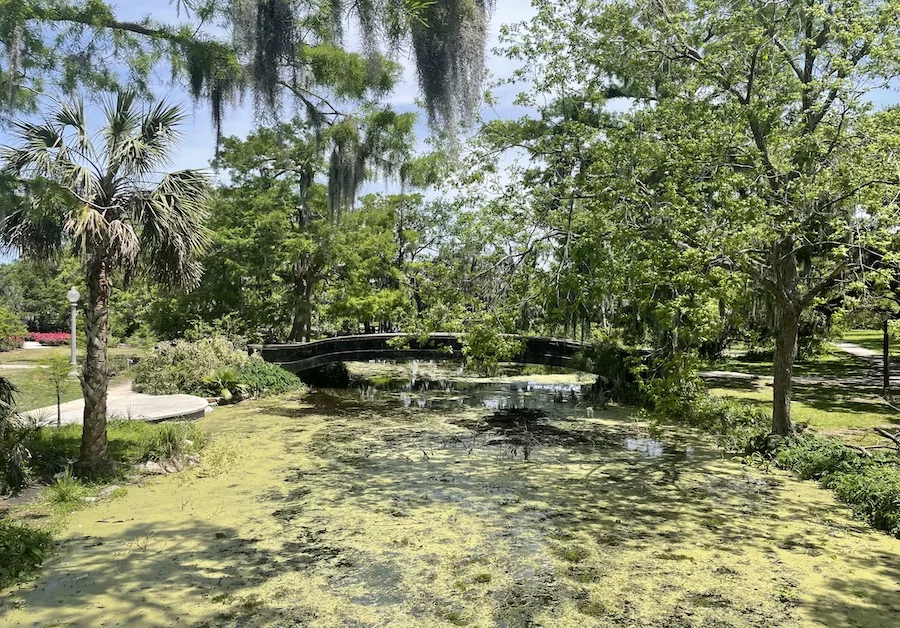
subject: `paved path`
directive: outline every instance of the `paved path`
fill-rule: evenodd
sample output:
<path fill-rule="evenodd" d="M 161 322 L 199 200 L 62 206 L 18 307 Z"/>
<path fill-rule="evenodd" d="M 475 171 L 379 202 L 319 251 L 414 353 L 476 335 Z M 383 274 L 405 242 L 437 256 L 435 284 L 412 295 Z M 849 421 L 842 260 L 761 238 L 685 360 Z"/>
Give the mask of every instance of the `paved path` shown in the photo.
<path fill-rule="evenodd" d="M 868 361 L 875 362 L 880 366 L 882 361 L 882 353 L 848 342 L 841 342 L 839 343 L 833 343 L 837 348 L 855 357 L 863 359 Z"/>
<path fill-rule="evenodd" d="M 162 395 L 158 396 L 141 394 L 132 392 L 129 382 L 109 388 L 107 405 L 109 418 L 120 418 L 132 420 L 159 421 L 170 419 L 193 419 L 203 417 L 210 406 L 206 399 L 190 395 Z M 84 400 L 79 399 L 61 404 L 61 424 L 83 424 Z M 56 405 L 24 412 L 25 415 L 37 419 L 42 425 L 55 425 L 57 420 L 57 410 Z"/>
<path fill-rule="evenodd" d="M 804 386 L 830 386 L 852 388 L 876 388 L 880 390 L 882 384 L 881 373 L 882 356 L 880 352 L 871 350 L 852 343 L 843 342 L 834 344 L 837 348 L 867 363 L 868 367 L 862 370 L 859 375 L 845 376 L 793 376 L 793 383 Z M 755 381 L 770 386 L 774 378 L 770 375 L 759 375 L 728 371 L 701 371 L 698 376 L 706 380 L 734 380 Z M 900 369 L 896 372 L 892 372 L 891 377 L 892 386 L 900 386 Z"/>

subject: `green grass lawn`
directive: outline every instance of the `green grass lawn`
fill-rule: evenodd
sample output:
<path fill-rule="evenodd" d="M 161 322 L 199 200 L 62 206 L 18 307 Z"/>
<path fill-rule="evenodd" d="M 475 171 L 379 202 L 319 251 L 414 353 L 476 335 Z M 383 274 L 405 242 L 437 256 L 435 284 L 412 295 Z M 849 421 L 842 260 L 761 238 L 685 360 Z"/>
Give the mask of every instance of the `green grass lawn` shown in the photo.
<path fill-rule="evenodd" d="M 0 367 L 0 375 L 10 381 L 19 390 L 16 401 L 18 407 L 23 410 L 28 410 L 55 405 L 57 401 L 56 396 L 56 389 L 50 378 L 44 369 L 38 368 L 23 370 L 8 370 Z M 61 401 L 66 402 L 81 398 L 81 391 L 79 381 L 74 377 L 70 377 L 64 383 L 61 390 Z"/>
<path fill-rule="evenodd" d="M 28 410 L 56 405 L 56 389 L 48 374 L 40 366 L 40 362 L 50 357 L 69 354 L 69 347 L 54 347 L 45 349 L 21 350 L 0 353 L 0 375 L 14 384 L 19 390 L 16 401 L 20 409 Z M 111 370 L 114 375 L 110 385 L 117 385 L 128 378 L 128 358 L 139 357 L 141 350 L 133 348 L 110 348 L 109 353 Z M 82 398 L 80 384 L 76 377 L 70 377 L 64 384 L 61 390 L 61 401 L 65 402 Z M 3 365 L 29 366 L 34 368 L 24 369 L 4 369 Z M 83 361 L 85 353 L 79 352 L 79 362 Z"/>
<path fill-rule="evenodd" d="M 822 378 L 823 382 L 795 382 L 793 393 L 792 417 L 795 422 L 808 423 L 816 432 L 837 435 L 853 443 L 880 441 L 871 429 L 876 426 L 900 428 L 900 414 L 881 400 L 880 378 L 871 365 L 836 348 L 818 358 L 797 363 L 794 369 L 795 377 Z M 711 392 L 743 401 L 769 410 L 772 402 L 772 361 L 749 361 L 738 356 L 703 366 L 709 370 L 720 370 L 754 374 L 761 376 L 759 381 L 717 380 L 710 382 Z M 880 336 L 880 332 L 859 330 L 844 340 L 866 346 L 858 339 L 868 337 L 871 343 L 874 334 Z"/>
<path fill-rule="evenodd" d="M 40 349 L 21 349 L 5 352 L 0 352 L 0 367 L 4 364 L 23 365 L 34 365 L 49 357 L 61 355 L 70 356 L 70 349 L 67 345 Z M 134 347 L 115 347 L 108 350 L 108 354 L 111 360 L 122 360 L 133 357 L 139 357 L 145 353 L 142 349 Z M 85 356 L 84 347 L 76 349 L 79 362 L 83 361 Z"/>

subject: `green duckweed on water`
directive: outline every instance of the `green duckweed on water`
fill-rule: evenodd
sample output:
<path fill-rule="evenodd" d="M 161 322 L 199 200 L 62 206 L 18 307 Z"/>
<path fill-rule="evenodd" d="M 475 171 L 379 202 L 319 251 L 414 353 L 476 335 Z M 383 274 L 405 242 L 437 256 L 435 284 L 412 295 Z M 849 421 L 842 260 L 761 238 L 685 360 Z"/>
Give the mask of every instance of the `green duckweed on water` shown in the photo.
<path fill-rule="evenodd" d="M 685 430 L 670 430 L 656 441 L 626 408 L 598 409 L 590 420 L 575 397 L 543 404 L 570 375 L 491 380 L 496 387 L 461 393 L 441 387 L 391 391 L 319 391 L 300 401 L 287 397 L 219 409 L 199 423 L 214 437 L 199 468 L 151 480 L 116 499 L 72 514 L 53 556 L 34 580 L 0 593 L 0 625 L 411 626 L 862 626 L 885 628 L 900 625 L 900 541 L 865 528 L 824 490 L 783 473 L 768 473 L 725 458 L 709 442 Z"/>

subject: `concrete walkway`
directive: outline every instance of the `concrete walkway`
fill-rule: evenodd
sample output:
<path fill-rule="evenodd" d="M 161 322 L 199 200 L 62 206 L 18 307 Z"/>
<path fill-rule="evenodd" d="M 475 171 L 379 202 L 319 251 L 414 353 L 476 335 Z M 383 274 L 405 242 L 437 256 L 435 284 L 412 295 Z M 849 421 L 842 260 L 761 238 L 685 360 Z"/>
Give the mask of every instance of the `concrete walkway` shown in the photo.
<path fill-rule="evenodd" d="M 848 342 L 840 342 L 838 343 L 834 343 L 834 346 L 843 351 L 858 358 L 873 362 L 877 362 L 880 366 L 882 359 L 882 353 Z"/>
<path fill-rule="evenodd" d="M 207 399 L 189 395 L 149 395 L 132 392 L 130 382 L 108 389 L 107 416 L 111 419 L 115 418 L 155 422 L 172 419 L 182 419 L 186 420 L 202 418 L 210 407 Z M 84 400 L 80 399 L 61 404 L 61 424 L 83 424 Z M 57 409 L 56 405 L 24 412 L 24 414 L 35 419 L 42 425 L 57 425 Z"/>

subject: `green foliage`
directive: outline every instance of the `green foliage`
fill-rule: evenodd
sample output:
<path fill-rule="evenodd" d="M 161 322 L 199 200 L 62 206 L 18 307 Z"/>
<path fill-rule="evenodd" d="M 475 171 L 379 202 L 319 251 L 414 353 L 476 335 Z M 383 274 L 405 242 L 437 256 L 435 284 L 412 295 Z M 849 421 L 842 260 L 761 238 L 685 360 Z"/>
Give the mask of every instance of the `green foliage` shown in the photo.
<path fill-rule="evenodd" d="M 895 1 L 832 4 L 823 0 L 789 0 L 769 4 L 715 0 L 673 3 L 585 0 L 538 1 L 534 19 L 501 30 L 501 47 L 520 67 L 512 79 L 523 85 L 516 104 L 537 109 L 536 115 L 484 124 L 479 154 L 466 178 L 474 206 L 487 207 L 513 236 L 500 239 L 509 257 L 535 269 L 520 296 L 522 307 L 567 330 L 587 321 L 625 329 L 628 342 L 674 356 L 686 351 L 716 355 L 730 342 L 755 332 L 762 341 L 778 339 L 773 430 L 790 431 L 789 404 L 782 403 L 790 387 L 797 332 L 812 340 L 803 352 L 814 352 L 836 308 L 828 303 L 842 281 L 873 268 L 873 259 L 896 250 L 898 134 L 900 110 L 873 106 L 870 92 L 900 76 Z M 498 153 L 507 149 L 520 157 L 504 178 L 496 175 Z M 485 201 L 484 188 L 493 185 L 500 190 Z M 626 107 L 606 107 L 613 97 Z"/>
<path fill-rule="evenodd" d="M 497 326 L 488 322 L 480 322 L 471 325 L 463 338 L 463 347 L 462 351 L 465 358 L 467 367 L 471 368 L 484 375 L 492 375 L 497 373 L 500 362 L 509 361 L 519 354 L 524 348 L 521 340 L 503 336 Z"/>
<path fill-rule="evenodd" d="M 52 537 L 48 532 L 32 528 L 22 523 L 0 519 L 0 589 L 20 581 L 38 569 L 43 562 L 51 553 L 54 545 Z"/>
<path fill-rule="evenodd" d="M 836 439 L 807 436 L 792 439 L 786 444 L 775 451 L 774 461 L 781 467 L 793 470 L 804 479 L 820 480 L 827 484 L 835 474 L 856 473 L 866 466 L 858 454 Z"/>
<path fill-rule="evenodd" d="M 303 384 L 296 376 L 276 365 L 267 362 L 255 355 L 238 369 L 238 380 L 250 394 L 256 397 L 279 394 L 300 388 Z"/>
<path fill-rule="evenodd" d="M 181 458 L 186 455 L 198 453 L 204 448 L 208 440 L 206 433 L 197 425 L 190 423 L 166 422 L 158 425 L 145 437 L 141 459 L 161 461 Z"/>
<path fill-rule="evenodd" d="M 29 467 L 30 454 L 26 444 L 27 439 L 33 430 L 33 424 L 15 411 L 15 397 L 18 391 L 7 379 L 0 377 L 0 495 L 18 491 L 26 485 Z"/>
<path fill-rule="evenodd" d="M 63 476 L 59 478 L 48 487 L 45 494 L 48 502 L 54 505 L 69 509 L 81 504 L 84 502 L 84 498 L 89 496 L 91 492 L 90 488 L 79 479 L 66 472 Z"/>
<path fill-rule="evenodd" d="M 837 474 L 828 484 L 840 500 L 849 505 L 857 516 L 867 521 L 874 527 L 885 531 L 896 536 L 900 536 L 900 470 L 896 462 L 892 465 L 867 465 L 858 473 Z"/>
<path fill-rule="evenodd" d="M 621 403 L 640 404 L 644 402 L 640 378 L 643 371 L 643 362 L 639 353 L 627 350 L 618 343 L 610 340 L 599 340 L 576 356 L 576 365 L 580 370 L 597 374 L 597 380 L 593 386 L 590 394 L 601 403 L 608 400 Z"/>
<path fill-rule="evenodd" d="M 188 453 L 197 453 L 206 445 L 209 439 L 197 425 L 188 423 L 151 423 L 112 418 L 108 426 L 109 452 L 111 460 L 123 463 L 125 469 L 130 465 L 149 460 L 158 459 L 160 453 L 173 450 Z M 32 477 L 45 479 L 68 469 L 78 456 L 81 440 L 80 425 L 65 425 L 60 428 L 43 427 L 30 432 L 25 444 L 31 455 L 29 467 Z"/>
<path fill-rule="evenodd" d="M 280 393 L 295 389 L 301 385 L 296 377 L 277 366 L 267 363 L 257 356 L 251 358 L 233 342 L 220 335 L 214 335 L 193 341 L 182 340 L 158 344 L 153 351 L 133 368 L 133 389 L 150 394 L 175 394 L 180 393 L 222 396 L 227 402 L 235 395 L 263 396 Z"/>
<path fill-rule="evenodd" d="M 205 395 L 207 390 L 207 383 L 203 380 L 216 369 L 229 368 L 236 369 L 248 362 L 249 358 L 246 352 L 238 349 L 233 342 L 221 336 L 214 336 L 190 342 L 183 340 L 158 344 L 151 353 L 141 360 L 133 369 L 133 389 L 137 392 L 160 395 L 181 393 Z"/>
<path fill-rule="evenodd" d="M 856 515 L 875 527 L 896 536 L 900 536 L 900 458 L 892 453 L 864 457 L 835 439 L 812 436 L 803 436 L 785 440 L 777 446 L 773 459 L 780 466 L 794 471 L 806 479 L 815 479 L 834 491 L 839 500 L 849 505 Z"/>
<path fill-rule="evenodd" d="M 75 258 L 67 257 L 61 260 L 48 262 L 20 259 L 8 264 L 0 265 L 0 307 L 4 306 L 19 316 L 30 330 L 44 332 L 68 329 L 69 305 L 65 295 L 71 285 L 75 285 L 83 292 L 83 287 L 78 262 Z"/>
<path fill-rule="evenodd" d="M 746 452 L 755 441 L 768 432 L 770 415 L 758 407 L 735 400 L 711 395 L 703 389 L 693 387 L 682 396 L 667 394 L 664 401 L 658 400 L 651 413 L 660 420 L 696 427 L 716 437 L 719 443 L 724 449 L 734 452 Z"/>
<path fill-rule="evenodd" d="M 22 346 L 22 343 L 27 335 L 27 329 L 18 316 L 15 315 L 4 307 L 0 306 L 0 352 L 13 350 Z"/>
<path fill-rule="evenodd" d="M 241 393 L 245 389 L 235 368 L 228 367 L 220 367 L 215 369 L 203 378 L 203 382 L 214 395 L 218 395 L 226 402 L 232 400 L 234 393 Z"/>

